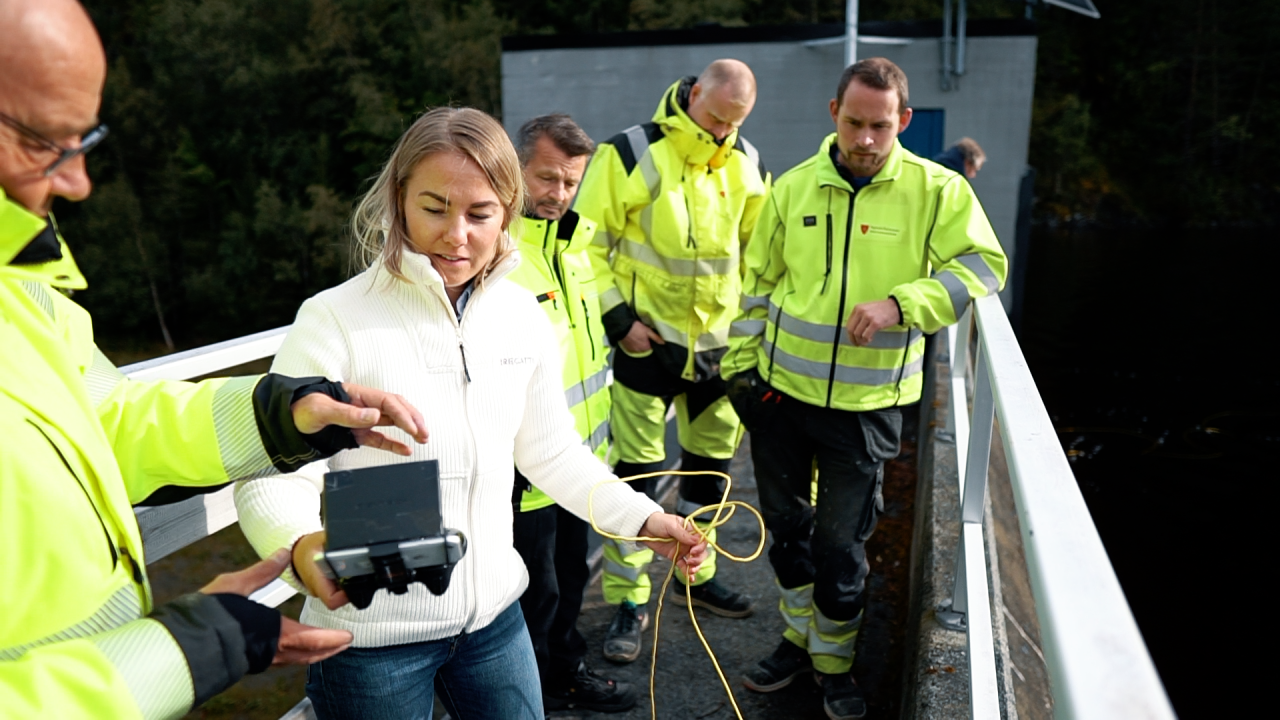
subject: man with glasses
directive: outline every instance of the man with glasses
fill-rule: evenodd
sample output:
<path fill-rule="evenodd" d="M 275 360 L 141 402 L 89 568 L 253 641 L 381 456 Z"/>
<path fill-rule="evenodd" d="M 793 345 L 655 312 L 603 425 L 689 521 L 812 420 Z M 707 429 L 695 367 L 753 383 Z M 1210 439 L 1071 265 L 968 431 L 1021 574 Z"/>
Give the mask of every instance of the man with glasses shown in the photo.
<path fill-rule="evenodd" d="M 211 380 L 199 383 L 130 381 L 95 347 L 89 315 L 62 293 L 87 287 L 51 217 L 54 198 L 82 201 L 92 190 L 83 156 L 107 135 L 97 116 L 106 69 L 102 46 L 87 14 L 75 0 L 0 0 L 0 349 L 0 573 L 17 589 L 0 600 L 0 707 L 6 718 L 177 717 L 240 679 L 247 672 L 261 672 L 272 664 L 315 662 L 345 649 L 352 637 L 345 631 L 306 627 L 246 598 L 290 565 L 285 551 L 244 571 L 221 576 L 201 590 L 156 608 L 146 575 L 143 543 L 131 506 L 168 485 L 213 488 L 233 480 L 289 470 L 358 443 L 409 454 L 409 448 L 370 428 L 394 423 L 420 443 L 427 439 L 421 415 L 396 396 L 357 386 L 273 375 Z"/>

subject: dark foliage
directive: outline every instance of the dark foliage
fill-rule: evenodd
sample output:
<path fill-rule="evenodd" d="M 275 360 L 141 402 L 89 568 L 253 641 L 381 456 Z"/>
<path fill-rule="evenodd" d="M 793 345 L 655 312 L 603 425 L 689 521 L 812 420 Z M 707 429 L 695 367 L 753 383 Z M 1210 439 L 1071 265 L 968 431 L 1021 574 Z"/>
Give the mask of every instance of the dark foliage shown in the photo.
<path fill-rule="evenodd" d="M 94 313 L 104 345 L 116 350 L 170 343 L 184 347 L 286 324 L 303 299 L 345 278 L 348 270 L 346 220 L 355 199 L 406 124 L 425 107 L 454 102 L 500 114 L 500 37 L 511 34 L 604 32 L 717 22 L 728 25 L 842 21 L 843 0 L 141 0 L 86 0 L 106 44 L 110 65 L 102 115 L 113 131 L 109 142 L 91 156 L 95 195 L 79 206 L 59 206 L 58 213 L 92 284 L 79 298 Z M 1090 20 L 1053 8 L 1037 10 L 1041 33 L 1031 159 L 1039 171 L 1038 210 L 1041 219 L 1093 222 L 1274 223 L 1280 186 L 1269 174 L 1277 158 L 1276 135 L 1262 131 L 1280 117 L 1277 47 L 1269 40 L 1280 23 L 1280 5 L 1264 0 L 1218 3 L 1203 0 L 1100 2 L 1103 20 Z M 940 0 L 862 0 L 863 20 L 904 20 L 940 17 Z M 1020 16 L 1025 8 L 1017 0 L 970 0 L 970 17 Z"/>

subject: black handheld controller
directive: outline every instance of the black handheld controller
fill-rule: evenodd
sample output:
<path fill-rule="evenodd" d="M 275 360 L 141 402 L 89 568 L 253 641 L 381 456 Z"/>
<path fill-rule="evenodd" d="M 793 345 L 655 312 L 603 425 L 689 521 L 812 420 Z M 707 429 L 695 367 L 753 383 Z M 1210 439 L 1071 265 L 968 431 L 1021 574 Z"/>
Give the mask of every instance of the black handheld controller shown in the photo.
<path fill-rule="evenodd" d="M 466 553 L 467 541 L 461 532 L 442 527 L 438 463 L 432 460 L 326 473 L 322 512 L 327 535 L 325 550 L 314 558 L 326 576 L 336 580 L 356 608 L 367 609 L 379 588 L 395 594 L 405 594 L 412 582 L 421 582 L 435 595 L 443 594 L 448 587 L 453 569 Z"/>

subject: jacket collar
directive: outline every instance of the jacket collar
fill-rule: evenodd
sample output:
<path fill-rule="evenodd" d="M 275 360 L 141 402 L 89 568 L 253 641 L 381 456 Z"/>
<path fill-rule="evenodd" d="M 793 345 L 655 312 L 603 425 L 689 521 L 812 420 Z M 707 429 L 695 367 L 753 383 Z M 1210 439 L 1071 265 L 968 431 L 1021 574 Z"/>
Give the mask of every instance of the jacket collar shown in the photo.
<path fill-rule="evenodd" d="M 401 271 L 412 284 L 423 288 L 427 291 L 446 299 L 447 305 L 447 296 L 443 280 L 426 255 L 410 251 L 404 251 L 401 260 Z M 520 264 L 520 256 L 518 252 L 510 252 L 485 279 L 485 285 L 492 284 L 513 271 Z M 470 302 L 474 302 L 483 292 L 479 287 Z"/>
<path fill-rule="evenodd" d="M 520 244 L 535 247 L 541 251 L 551 249 L 544 247 L 549 233 L 558 243 L 563 243 L 563 250 L 569 252 L 577 252 L 585 249 L 592 239 L 590 231 L 595 227 L 570 208 L 559 220 L 549 220 L 534 216 L 526 215 L 522 217 L 522 228 Z"/>
<path fill-rule="evenodd" d="M 832 133 L 825 138 L 821 145 L 815 162 L 817 169 L 817 178 L 819 186 L 831 186 L 850 192 L 854 191 L 851 185 L 841 177 L 831 158 L 831 147 L 836 141 L 836 134 Z M 904 150 L 896 138 L 894 146 L 880 171 L 871 179 L 871 184 L 875 184 L 895 180 L 901 175 Z"/>
<path fill-rule="evenodd" d="M 688 164 L 696 166 L 708 166 L 718 151 L 723 156 L 732 150 L 737 141 L 738 134 L 736 130 L 721 143 L 717 143 L 712 136 L 689 117 L 686 110 L 689 92 L 697 77 L 689 76 L 674 82 L 664 94 L 651 120 L 662 128 L 666 137 Z"/>
<path fill-rule="evenodd" d="M 61 288 L 80 290 L 87 287 L 87 283 L 60 234 L 58 238 L 62 258 L 40 263 L 21 265 L 10 265 L 11 261 L 46 228 L 48 222 L 12 200 L 0 188 L 0 277 L 8 279 L 37 281 Z"/>

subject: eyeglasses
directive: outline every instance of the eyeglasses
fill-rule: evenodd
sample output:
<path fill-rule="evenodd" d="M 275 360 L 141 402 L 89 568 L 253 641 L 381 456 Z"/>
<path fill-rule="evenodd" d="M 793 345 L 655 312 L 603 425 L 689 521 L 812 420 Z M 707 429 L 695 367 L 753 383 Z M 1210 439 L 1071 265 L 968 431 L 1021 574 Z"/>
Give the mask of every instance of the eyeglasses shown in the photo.
<path fill-rule="evenodd" d="M 56 172 L 59 167 L 79 156 L 85 155 L 105 139 L 109 131 L 105 124 L 100 124 L 86 133 L 82 138 L 78 147 L 71 148 L 63 147 L 24 125 L 6 114 L 0 112 L 0 123 L 8 126 L 20 134 L 39 145 L 44 149 L 57 154 L 57 158 L 43 170 L 43 175 L 47 177 Z"/>

